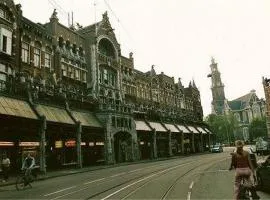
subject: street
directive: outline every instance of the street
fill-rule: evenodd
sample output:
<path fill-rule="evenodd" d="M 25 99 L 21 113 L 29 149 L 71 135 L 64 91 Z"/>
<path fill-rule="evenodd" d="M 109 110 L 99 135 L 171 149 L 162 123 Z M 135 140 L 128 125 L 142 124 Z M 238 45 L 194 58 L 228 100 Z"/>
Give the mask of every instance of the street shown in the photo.
<path fill-rule="evenodd" d="M 227 170 L 230 163 L 230 157 L 229 150 L 224 152 L 211 154 L 197 155 L 154 162 L 150 162 L 127 165 L 81 173 L 33 182 L 33 188 L 27 188 L 22 191 L 16 191 L 14 184 L 0 188 L 0 198 L 3 199 L 188 199 L 232 199 L 233 193 L 233 188 L 234 172 Z M 270 195 L 262 192 L 258 192 L 262 199 L 270 199 Z"/>

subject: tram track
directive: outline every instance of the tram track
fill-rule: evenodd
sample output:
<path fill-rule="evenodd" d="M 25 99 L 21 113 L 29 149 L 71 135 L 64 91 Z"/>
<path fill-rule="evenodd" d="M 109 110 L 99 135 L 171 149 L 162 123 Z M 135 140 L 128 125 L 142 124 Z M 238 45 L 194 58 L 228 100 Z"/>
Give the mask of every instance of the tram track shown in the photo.
<path fill-rule="evenodd" d="M 173 170 L 178 168 L 181 167 L 192 164 L 197 161 L 193 161 L 182 164 L 174 166 L 164 170 L 164 169 L 157 170 L 152 172 L 147 175 L 140 176 L 121 183 L 102 191 L 92 195 L 84 199 L 94 199 L 105 193 L 111 191 L 115 191 L 101 199 L 103 200 L 108 199 L 123 191 L 128 188 L 131 188 L 131 186 L 137 185 L 141 183 L 143 183 L 142 184 L 131 191 L 123 197 L 121 198 L 117 198 L 122 200 L 127 199 L 133 194 L 141 189 L 151 182 L 160 177 L 160 176 L 157 175 L 165 175 Z M 166 190 L 163 194 L 160 199 L 165 200 L 168 196 L 171 191 L 179 181 L 192 171 L 202 166 L 202 164 L 194 166 L 183 174 L 176 178 L 174 182 L 169 186 L 168 186 Z M 224 158 L 210 164 L 213 165 L 216 163 L 220 162 L 225 159 Z M 208 164 L 209 164 L 209 160 L 213 160 L 211 159 L 207 159 L 207 161 L 203 163 L 203 165 Z M 122 186 L 125 186 L 119 189 L 118 188 Z"/>

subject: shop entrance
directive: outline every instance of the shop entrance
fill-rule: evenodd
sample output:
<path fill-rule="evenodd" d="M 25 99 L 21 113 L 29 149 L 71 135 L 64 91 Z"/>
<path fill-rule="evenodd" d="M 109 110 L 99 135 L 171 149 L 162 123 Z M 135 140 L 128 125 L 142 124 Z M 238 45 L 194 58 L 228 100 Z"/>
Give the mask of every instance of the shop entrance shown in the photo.
<path fill-rule="evenodd" d="M 132 137 L 130 133 L 126 132 L 119 132 L 114 135 L 114 149 L 115 161 L 118 163 L 129 161 L 133 160 L 132 159 Z"/>

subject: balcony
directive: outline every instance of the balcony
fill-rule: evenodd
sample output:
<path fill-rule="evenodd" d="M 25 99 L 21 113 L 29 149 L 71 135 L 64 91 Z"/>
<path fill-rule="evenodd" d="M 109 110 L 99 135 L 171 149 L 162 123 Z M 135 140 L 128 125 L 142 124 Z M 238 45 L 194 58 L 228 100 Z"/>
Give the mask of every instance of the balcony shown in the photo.
<path fill-rule="evenodd" d="M 114 67 L 114 68 L 118 68 L 118 64 L 117 60 L 111 57 L 109 57 L 103 54 L 99 53 L 98 54 L 98 60 L 99 64 L 103 64 Z"/>

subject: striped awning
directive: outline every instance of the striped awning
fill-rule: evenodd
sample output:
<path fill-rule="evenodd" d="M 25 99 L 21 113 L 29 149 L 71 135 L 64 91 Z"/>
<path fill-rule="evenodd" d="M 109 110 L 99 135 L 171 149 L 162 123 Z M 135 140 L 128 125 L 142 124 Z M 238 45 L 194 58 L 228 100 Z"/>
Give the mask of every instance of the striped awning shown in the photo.
<path fill-rule="evenodd" d="M 151 128 L 145 123 L 147 122 L 141 121 L 136 121 L 135 120 L 136 130 L 141 131 L 151 131 Z"/>
<path fill-rule="evenodd" d="M 164 124 L 166 128 L 172 132 L 179 133 L 180 131 L 174 126 L 176 125 L 170 124 Z"/>
<path fill-rule="evenodd" d="M 38 104 L 36 108 L 37 111 L 40 115 L 44 115 L 45 116 L 47 121 L 61 123 L 71 124 L 75 124 L 75 123 L 64 108 L 61 108 L 44 105 Z"/>
<path fill-rule="evenodd" d="M 76 121 L 80 121 L 82 126 L 92 127 L 97 128 L 102 128 L 102 126 L 100 122 L 97 118 L 93 113 L 77 111 L 71 111 L 72 114 Z"/>
<path fill-rule="evenodd" d="M 192 126 L 188 126 L 189 129 L 194 133 L 200 133 L 196 128 Z"/>
<path fill-rule="evenodd" d="M 0 99 L 0 114 L 26 118 L 34 119 L 38 119 L 37 115 L 34 112 L 31 108 L 29 104 L 25 101 L 12 98 L 5 97 L 1 96 Z"/>
<path fill-rule="evenodd" d="M 205 129 L 207 133 L 212 134 L 213 134 L 208 128 L 204 127 L 204 131 Z"/>
<path fill-rule="evenodd" d="M 197 127 L 198 130 L 203 134 L 207 134 L 207 132 L 201 127 Z"/>
<path fill-rule="evenodd" d="M 161 123 L 153 122 L 149 122 L 150 125 L 152 129 L 154 129 L 159 132 L 167 132 L 167 130 L 163 127 Z"/>
<path fill-rule="evenodd" d="M 177 125 L 178 128 L 184 133 L 192 133 L 183 125 Z"/>

